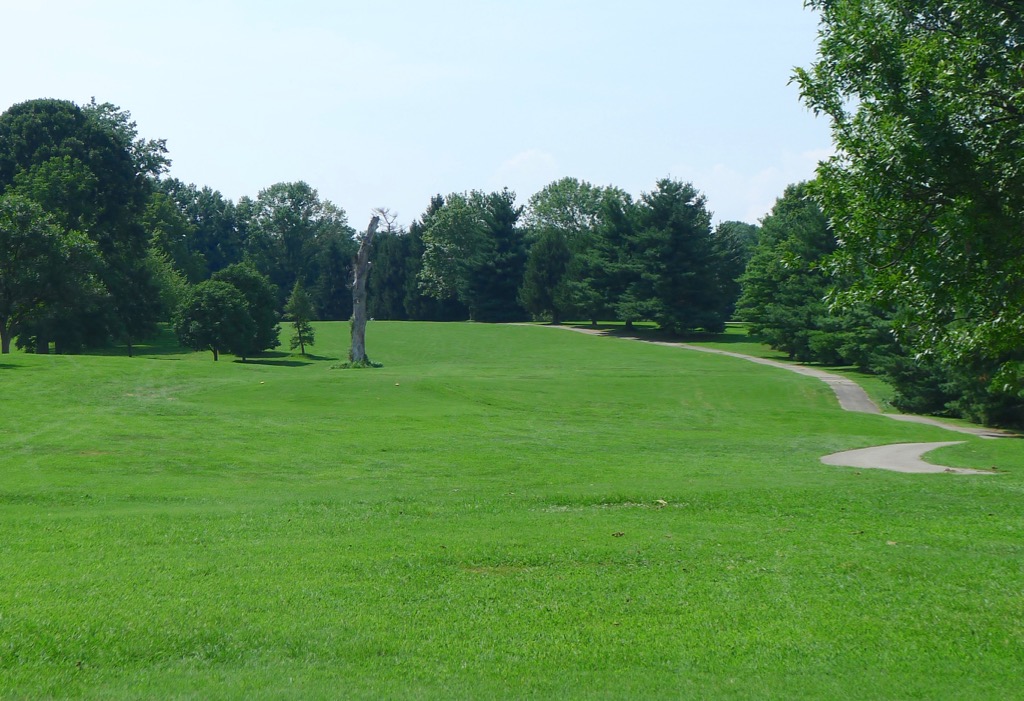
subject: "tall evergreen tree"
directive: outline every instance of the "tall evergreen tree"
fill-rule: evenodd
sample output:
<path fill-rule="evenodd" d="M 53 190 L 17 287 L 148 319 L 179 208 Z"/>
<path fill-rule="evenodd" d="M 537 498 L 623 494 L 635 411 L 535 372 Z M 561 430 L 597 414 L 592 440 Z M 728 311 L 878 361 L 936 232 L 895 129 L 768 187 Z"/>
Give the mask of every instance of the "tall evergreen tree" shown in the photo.
<path fill-rule="evenodd" d="M 635 286 L 646 299 L 650 318 L 667 330 L 678 332 L 697 328 L 716 332 L 724 329 L 731 300 L 725 299 L 717 271 L 719 263 L 711 237 L 710 214 L 705 207 L 705 199 L 691 184 L 664 178 L 658 182 L 655 190 L 644 194 L 638 206 L 637 248 L 642 267 L 640 277 Z"/>
<path fill-rule="evenodd" d="M 752 256 L 760 235 L 760 226 L 738 221 L 727 221 L 719 224 L 715 229 L 712 236 L 712 244 L 717 262 L 715 268 L 719 286 L 724 299 L 728 301 L 726 315 L 731 318 L 735 311 L 736 304 L 742 292 L 740 280 Z"/>
<path fill-rule="evenodd" d="M 369 315 L 373 318 L 383 320 L 404 320 L 409 318 L 404 303 L 406 294 L 409 270 L 408 261 L 410 244 L 408 235 L 400 231 L 384 231 L 377 234 L 374 240 L 369 282 Z"/>
<path fill-rule="evenodd" d="M 759 242 L 741 280 L 742 292 L 737 308 L 738 317 L 750 323 L 750 332 L 762 338 L 771 346 L 788 354 L 790 358 L 806 361 L 815 360 L 811 337 L 824 328 L 828 314 L 826 298 L 833 283 L 823 264 L 825 256 L 835 250 L 836 242 L 828 222 L 819 205 L 809 197 L 807 183 L 789 186 L 762 223 Z"/>
<path fill-rule="evenodd" d="M 313 314 L 313 306 L 311 298 L 298 281 L 297 281 L 285 306 L 285 317 L 293 327 L 294 332 L 290 340 L 290 349 L 294 350 L 299 347 L 301 355 L 306 355 L 306 346 L 312 346 L 315 342 L 315 332 L 311 322 Z"/>
<path fill-rule="evenodd" d="M 530 247 L 520 295 L 521 304 L 536 318 L 548 316 L 553 324 L 561 323 L 565 309 L 565 290 L 566 278 L 572 258 L 572 254 L 561 232 L 551 229 L 545 229 Z"/>
<path fill-rule="evenodd" d="M 352 262 L 358 248 L 351 235 L 351 231 L 332 228 L 318 235 L 312 248 L 306 278 L 315 308 L 317 318 L 323 320 L 345 320 L 350 318 L 353 310 L 351 293 L 352 271 Z"/>
<path fill-rule="evenodd" d="M 527 256 L 524 233 L 518 224 L 523 208 L 515 204 L 515 193 L 506 189 L 486 195 L 477 192 L 473 198 L 475 206 L 479 208 L 484 228 L 479 250 L 474 251 L 473 261 L 467 276 L 467 304 L 474 320 L 484 322 L 507 322 L 524 320 L 527 316 L 519 300 L 519 290 L 522 284 Z"/>

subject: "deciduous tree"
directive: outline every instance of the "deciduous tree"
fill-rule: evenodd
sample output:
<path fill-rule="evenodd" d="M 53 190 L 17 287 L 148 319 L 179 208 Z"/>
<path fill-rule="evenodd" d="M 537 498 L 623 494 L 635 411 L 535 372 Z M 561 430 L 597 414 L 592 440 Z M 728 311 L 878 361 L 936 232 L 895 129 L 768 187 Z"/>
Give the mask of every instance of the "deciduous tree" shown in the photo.
<path fill-rule="evenodd" d="M 241 292 L 246 302 L 248 311 L 253 323 L 253 334 L 245 345 L 235 347 L 245 358 L 265 350 L 276 348 L 279 344 L 279 335 L 277 291 L 268 278 L 246 263 L 235 263 L 215 273 L 211 279 L 229 283 Z"/>
<path fill-rule="evenodd" d="M 254 334 L 255 327 L 244 296 L 237 288 L 227 282 L 215 280 L 210 280 L 198 284 L 192 288 L 180 308 L 174 324 L 176 333 L 182 344 L 195 350 L 210 350 L 216 362 L 222 352 L 230 352 L 243 358 Z"/>
<path fill-rule="evenodd" d="M 85 289 L 96 285 L 89 272 L 95 266 L 95 247 L 82 233 L 62 231 L 34 202 L 14 194 L 0 195 L 0 322 L 0 352 L 9 354 L 12 338 L 24 323 L 38 318 L 48 304 L 58 303 L 62 298 L 78 295 Z"/>
<path fill-rule="evenodd" d="M 278 290 L 282 302 L 298 280 L 314 288 L 318 286 L 317 278 L 325 272 L 316 268 L 327 246 L 342 241 L 351 242 L 354 232 L 348 224 L 347 216 L 343 209 L 326 200 L 321 200 L 317 191 L 304 181 L 278 183 L 260 191 L 256 200 L 240 199 L 237 210 L 244 233 L 246 259 L 258 270 L 269 277 Z M 346 251 L 345 264 L 349 262 L 351 253 Z"/>
<path fill-rule="evenodd" d="M 140 139 L 130 113 L 108 103 L 78 106 L 68 101 L 45 99 L 18 103 L 0 115 L 0 193 L 15 191 L 34 200 L 65 230 L 82 232 L 94 242 L 100 259 L 95 273 L 105 288 L 105 295 L 84 295 L 50 304 L 44 315 L 51 323 L 36 323 L 38 346 L 47 346 L 46 329 L 59 333 L 69 341 L 130 336 L 153 323 L 158 306 L 155 302 L 156 289 L 142 261 L 149 243 L 142 217 L 156 179 L 169 164 L 163 142 Z"/>
<path fill-rule="evenodd" d="M 167 251 L 174 259 L 179 268 L 194 282 L 209 278 L 212 274 L 234 263 L 241 262 L 243 257 L 243 234 L 239 223 L 236 205 L 219 192 L 209 187 L 199 187 L 171 178 L 160 181 L 160 190 L 174 203 L 187 224 L 174 233 L 180 238 L 167 246 Z"/>
<path fill-rule="evenodd" d="M 1003 364 L 993 386 L 1024 388 L 1024 364 L 1012 357 L 1024 343 L 1024 112 L 1024 9 L 1019 2 L 996 0 L 810 0 L 807 4 L 821 14 L 818 61 L 795 74 L 807 105 L 831 119 L 836 155 L 819 168 L 820 195 L 841 244 L 836 259 L 846 272 L 867 268 L 872 273 L 857 280 L 851 293 L 861 299 L 882 298 L 906 304 L 907 314 L 901 336 L 922 352 L 944 351 L 957 362 L 980 355 Z"/>

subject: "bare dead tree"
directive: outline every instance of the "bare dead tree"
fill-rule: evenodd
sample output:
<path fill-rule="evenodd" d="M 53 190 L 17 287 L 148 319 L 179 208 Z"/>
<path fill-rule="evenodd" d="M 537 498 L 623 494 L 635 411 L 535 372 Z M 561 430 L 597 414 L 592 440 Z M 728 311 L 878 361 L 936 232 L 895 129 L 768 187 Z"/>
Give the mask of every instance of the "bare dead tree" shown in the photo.
<path fill-rule="evenodd" d="M 383 218 L 387 231 L 392 231 L 397 215 L 386 208 L 373 209 L 374 214 L 365 232 L 359 239 L 359 247 L 354 263 L 352 292 L 353 296 L 353 313 L 351 329 L 351 343 L 349 358 L 351 364 L 365 365 L 370 363 L 365 346 L 365 331 L 367 319 L 366 287 L 370 264 L 370 256 L 373 239 Z"/>
<path fill-rule="evenodd" d="M 382 220 L 387 233 L 393 233 L 397 230 L 395 224 L 398 217 L 398 212 L 392 212 L 388 207 L 379 207 L 372 210 L 373 214 Z"/>

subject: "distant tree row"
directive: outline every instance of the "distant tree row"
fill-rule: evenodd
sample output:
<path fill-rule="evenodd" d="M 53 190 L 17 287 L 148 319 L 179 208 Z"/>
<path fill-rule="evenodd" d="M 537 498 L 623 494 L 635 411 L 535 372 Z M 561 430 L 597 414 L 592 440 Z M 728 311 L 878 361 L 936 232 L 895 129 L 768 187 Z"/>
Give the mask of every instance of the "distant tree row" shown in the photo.
<path fill-rule="evenodd" d="M 169 163 L 164 142 L 141 139 L 129 113 L 111 105 L 46 99 L 16 104 L 0 116 L 0 227 L 5 284 L 0 301 L 0 336 L 6 353 L 14 339 L 26 350 L 71 352 L 116 341 L 131 345 L 153 331 L 157 322 L 174 320 L 181 341 L 189 346 L 249 356 L 275 346 L 279 319 L 290 294 L 299 286 L 314 319 L 341 320 L 351 316 L 352 262 L 357 246 L 345 212 L 304 182 L 278 183 L 235 203 L 215 190 L 165 177 Z M 580 319 L 654 320 L 668 330 L 722 329 L 739 295 L 737 283 L 757 228 L 733 222 L 714 229 L 703 196 L 690 184 L 667 179 L 636 200 L 621 190 L 567 178 L 553 183 L 520 206 L 511 191 L 457 193 L 433 198 L 423 216 L 405 231 L 389 225 L 376 240 L 369 285 L 370 315 L 382 319 L 473 320 L 487 322 Z M 213 313 L 224 315 L 215 339 L 207 328 Z"/>
<path fill-rule="evenodd" d="M 275 287 L 278 307 L 298 282 L 309 292 L 318 318 L 337 320 L 348 318 L 351 312 L 351 297 L 345 293 L 350 280 L 352 257 L 356 249 L 353 230 L 343 209 L 319 197 L 318 192 L 303 181 L 277 183 L 259 192 L 256 198 L 241 197 L 236 205 L 217 191 L 166 178 L 158 183 L 147 214 L 147 227 L 152 233 L 154 247 L 166 254 L 174 266 L 193 284 L 206 280 L 230 265 L 244 262 L 266 276 Z"/>
<path fill-rule="evenodd" d="M 525 207 L 516 205 L 514 194 L 506 190 L 489 194 L 478 191 L 434 197 L 426 213 L 405 232 L 393 231 L 378 237 L 371 280 L 371 307 L 374 318 L 443 320 L 467 318 L 479 321 L 515 321 L 533 318 L 559 323 L 565 319 L 638 321 L 650 319 L 669 331 L 722 330 L 739 294 L 738 280 L 756 238 L 757 227 L 732 221 L 713 228 L 704 198 L 692 185 L 665 178 L 636 201 L 624 191 L 564 177 L 535 194 Z"/>
<path fill-rule="evenodd" d="M 832 115 L 847 154 L 824 165 L 819 181 L 789 187 L 760 227 L 733 221 L 713 227 L 705 199 L 691 184 L 665 178 L 637 199 L 620 190 L 567 178 L 551 183 L 520 206 L 511 191 L 455 193 L 432 198 L 424 214 L 405 231 L 388 219 L 374 244 L 369 284 L 370 315 L 379 319 L 514 321 L 527 319 L 653 321 L 668 332 L 720 331 L 732 315 L 749 322 L 751 331 L 798 361 L 853 365 L 886 375 L 897 390 L 896 404 L 907 411 L 956 414 L 988 423 L 1024 425 L 1019 286 L 1019 193 L 1005 175 L 1019 163 L 1007 140 L 989 142 L 988 118 L 1003 131 L 1018 123 L 1001 107 L 976 125 L 977 114 L 951 98 L 967 84 L 942 85 L 945 115 L 963 125 L 963 135 L 945 134 L 946 123 L 915 112 L 901 118 L 959 142 L 958 159 L 947 161 L 942 140 L 900 143 L 892 155 L 906 174 L 933 169 L 931 200 L 875 161 L 896 143 L 875 116 L 852 122 L 834 95 L 870 91 L 860 74 L 842 75 L 826 60 L 818 73 L 799 74 L 808 102 Z M 277 346 L 282 311 L 294 325 L 293 349 L 313 343 L 312 319 L 347 319 L 352 313 L 350 288 L 356 243 L 345 213 L 304 182 L 278 183 L 235 203 L 214 190 L 165 177 L 169 162 L 163 141 L 141 139 L 129 113 L 111 105 L 45 99 L 21 103 L 0 114 L 0 348 L 68 352 L 120 341 L 130 349 L 163 321 L 171 321 L 184 345 L 248 357 Z M 1020 27 L 1019 17 L 993 10 L 1000 27 L 954 25 L 941 8 L 924 19 L 908 19 L 907 31 L 920 39 L 898 48 L 910 55 L 946 39 L 979 47 L 991 39 L 998 61 Z M 878 18 L 844 2 L 829 7 L 823 57 L 846 56 L 842 36 L 860 34 L 867 43 L 882 41 L 871 29 Z M 873 107 L 886 115 L 900 112 L 905 104 L 899 100 Z M 989 152 L 988 160 L 970 158 L 973 149 Z"/>

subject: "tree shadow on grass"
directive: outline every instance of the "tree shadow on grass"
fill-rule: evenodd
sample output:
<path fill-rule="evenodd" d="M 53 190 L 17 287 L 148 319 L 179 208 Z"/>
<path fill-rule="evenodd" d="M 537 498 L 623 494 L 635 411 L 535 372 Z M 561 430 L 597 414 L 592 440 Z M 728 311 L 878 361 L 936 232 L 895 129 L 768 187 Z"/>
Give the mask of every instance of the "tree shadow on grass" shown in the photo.
<path fill-rule="evenodd" d="M 17 365 L 5 363 L 0 363 L 0 370 L 14 369 L 18 367 Z"/>
<path fill-rule="evenodd" d="M 251 365 L 279 366 L 282 367 L 299 367 L 311 365 L 310 361 L 291 360 L 264 358 L 250 358 L 244 361 L 238 359 L 233 362 Z"/>
<path fill-rule="evenodd" d="M 298 356 L 301 358 L 312 361 L 336 361 L 340 359 L 335 356 L 322 356 L 311 354 L 306 354 L 303 356 Z"/>
<path fill-rule="evenodd" d="M 311 362 L 305 359 L 298 359 L 288 353 L 279 351 L 265 351 L 256 356 L 251 356 L 243 360 L 237 357 L 233 362 L 251 365 L 259 365 L 289 367 L 299 367 L 311 364 Z"/>
<path fill-rule="evenodd" d="M 132 357 L 155 359 L 172 359 L 160 356 L 184 355 L 189 354 L 193 350 L 181 346 L 171 327 L 167 324 L 160 324 L 158 328 L 152 335 L 145 339 L 141 339 L 132 344 Z M 87 356 L 128 357 L 128 350 L 126 345 L 122 343 L 117 343 L 106 347 L 90 348 L 84 350 L 79 354 Z"/>

